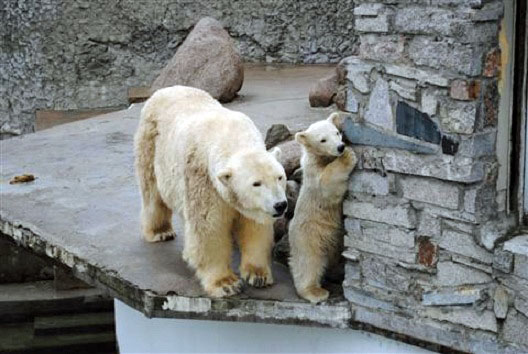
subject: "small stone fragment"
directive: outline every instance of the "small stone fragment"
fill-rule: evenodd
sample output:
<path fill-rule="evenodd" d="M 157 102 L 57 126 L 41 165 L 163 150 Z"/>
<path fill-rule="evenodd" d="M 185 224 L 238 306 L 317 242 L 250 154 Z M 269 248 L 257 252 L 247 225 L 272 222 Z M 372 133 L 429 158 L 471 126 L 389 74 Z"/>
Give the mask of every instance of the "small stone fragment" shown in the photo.
<path fill-rule="evenodd" d="M 501 53 L 500 48 L 495 48 L 486 54 L 486 55 L 483 75 L 487 77 L 493 77 L 498 75 L 501 65 Z"/>
<path fill-rule="evenodd" d="M 505 319 L 507 315 L 508 309 L 508 294 L 504 288 L 505 287 L 499 286 L 498 286 L 495 291 L 494 298 L 494 311 L 497 318 L 501 319 Z"/>
<path fill-rule="evenodd" d="M 418 244 L 418 260 L 419 264 L 421 264 L 425 266 L 430 267 L 434 266 L 437 260 L 437 246 L 431 242 L 428 238 L 420 238 Z"/>
<path fill-rule="evenodd" d="M 30 182 L 35 180 L 35 176 L 32 174 L 22 174 L 24 175 L 15 176 L 11 179 L 9 183 L 12 184 L 25 183 Z"/>
<path fill-rule="evenodd" d="M 450 92 L 450 96 L 454 99 L 467 101 L 474 100 L 479 96 L 480 92 L 480 82 L 477 80 L 465 81 L 467 80 L 453 80 L 451 83 Z"/>

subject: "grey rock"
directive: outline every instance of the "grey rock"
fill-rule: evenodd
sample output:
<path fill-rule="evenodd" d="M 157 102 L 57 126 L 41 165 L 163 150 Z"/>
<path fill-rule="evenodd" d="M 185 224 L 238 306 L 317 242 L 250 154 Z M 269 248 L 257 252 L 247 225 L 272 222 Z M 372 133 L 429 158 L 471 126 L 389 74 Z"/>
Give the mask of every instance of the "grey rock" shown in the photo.
<path fill-rule="evenodd" d="M 453 34 L 453 14 L 450 10 L 431 7 L 407 6 L 397 10 L 394 20 L 394 26 L 397 31 L 402 33 L 417 34 L 428 34 L 449 36 Z"/>
<path fill-rule="evenodd" d="M 367 221 L 360 221 L 362 237 L 367 241 L 370 240 L 376 240 L 396 246 L 409 249 L 414 248 L 415 244 L 415 232 L 411 230 L 403 229 L 386 224 Z"/>
<path fill-rule="evenodd" d="M 357 289 L 350 287 L 344 287 L 344 294 L 345 298 L 353 304 L 363 306 L 369 308 L 376 309 L 380 309 L 386 311 L 396 311 L 399 309 L 391 303 L 377 299 L 373 294 Z"/>
<path fill-rule="evenodd" d="M 514 258 L 514 274 L 524 279 L 528 280 L 528 256 L 527 256 L 516 254 Z"/>
<path fill-rule="evenodd" d="M 357 5 L 354 9 L 354 15 L 359 16 L 376 16 L 383 10 L 384 6 L 383 4 L 377 3 L 362 3 L 364 4 Z"/>
<path fill-rule="evenodd" d="M 496 249 L 494 253 L 493 264 L 493 268 L 505 273 L 510 273 L 513 269 L 513 254 L 507 251 L 502 250 L 500 249 Z"/>
<path fill-rule="evenodd" d="M 526 330 L 528 327 L 528 318 L 521 314 L 514 311 L 509 311 L 508 315 L 504 324 L 503 334 L 504 340 L 511 342 L 521 344 L 528 347 L 528 337 L 526 334 Z"/>
<path fill-rule="evenodd" d="M 275 146 L 282 142 L 292 139 L 293 135 L 285 124 L 274 124 L 267 130 L 265 139 L 266 149 L 270 149 Z"/>
<path fill-rule="evenodd" d="M 474 132 L 477 113 L 477 106 L 475 102 L 446 101 L 441 107 L 440 114 L 442 127 L 443 127 L 445 133 L 472 134 Z"/>
<path fill-rule="evenodd" d="M 376 17 L 362 17 L 364 18 L 359 17 L 355 19 L 355 30 L 361 32 L 376 32 L 374 33 L 383 32 L 388 32 L 389 28 L 389 21 L 387 15 L 379 15 Z"/>
<path fill-rule="evenodd" d="M 453 309 L 447 310 L 436 308 L 427 308 L 420 313 L 427 317 L 442 321 L 446 321 L 463 325 L 467 327 L 495 332 L 498 331 L 496 317 L 492 311 L 485 311 L 481 313 L 478 312 L 473 309 L 454 307 Z"/>
<path fill-rule="evenodd" d="M 403 59 L 405 44 L 405 39 L 403 36 L 395 35 L 391 35 L 383 36 L 371 34 L 364 34 L 360 36 L 360 41 L 359 54 L 360 58 L 386 63 L 393 63 Z"/>
<path fill-rule="evenodd" d="M 422 111 L 430 116 L 436 115 L 438 106 L 438 100 L 435 93 L 433 91 L 429 90 L 424 90 L 422 91 L 421 102 L 421 109 Z"/>
<path fill-rule="evenodd" d="M 416 254 L 413 249 L 405 248 L 373 239 L 369 239 L 365 237 L 359 236 L 356 234 L 351 233 L 346 236 L 344 242 L 346 247 L 350 247 L 362 251 L 408 263 L 415 263 L 416 258 Z"/>
<path fill-rule="evenodd" d="M 507 292 L 504 287 L 500 286 L 498 286 L 495 290 L 493 300 L 494 298 L 494 307 L 493 307 L 495 315 L 498 319 L 505 319 L 508 311 L 509 303 L 509 297 Z"/>
<path fill-rule="evenodd" d="M 287 210 L 286 215 L 290 220 L 293 216 L 293 214 L 295 209 L 299 194 L 300 190 L 300 184 L 293 180 L 288 180 L 287 182 L 286 191 L 286 195 L 288 203 L 288 207 Z"/>
<path fill-rule="evenodd" d="M 352 173 L 349 180 L 349 191 L 356 193 L 363 193 L 375 195 L 387 195 L 391 192 L 394 187 L 394 175 L 390 174 L 383 176 L 375 172 L 363 171 L 358 170 Z"/>
<path fill-rule="evenodd" d="M 273 253 L 273 259 L 278 262 L 284 265 L 288 266 L 288 261 L 290 254 L 290 247 L 288 238 L 288 234 L 286 234 L 277 242 L 276 242 L 273 248 L 272 255 Z"/>
<path fill-rule="evenodd" d="M 309 101 L 311 107 L 327 107 L 331 105 L 334 97 L 336 95 L 337 91 L 338 84 L 337 79 L 337 75 L 338 74 L 334 73 L 329 76 L 321 79 L 316 82 L 310 89 L 309 94 Z"/>
<path fill-rule="evenodd" d="M 404 79 L 397 79 L 389 81 L 389 85 L 390 89 L 394 91 L 401 97 L 412 101 L 416 101 L 416 89 L 417 87 L 415 82 L 410 80 Z"/>
<path fill-rule="evenodd" d="M 484 156 L 491 156 L 495 154 L 496 130 L 494 130 L 487 132 L 474 134 L 470 137 L 462 137 L 459 147 L 458 153 L 461 155 L 470 157 L 474 158 L 478 158 Z"/>
<path fill-rule="evenodd" d="M 528 256 L 528 235 L 521 235 L 515 237 L 504 243 L 504 245 L 503 249 L 512 253 L 522 255 Z"/>
<path fill-rule="evenodd" d="M 436 86 L 443 87 L 449 87 L 449 79 L 444 76 L 439 74 L 435 71 L 431 70 L 427 71 L 428 70 L 418 69 L 410 66 L 390 64 L 383 64 L 384 67 L 387 73 L 387 74 L 404 78 L 416 80 L 420 83 L 428 83 Z"/>
<path fill-rule="evenodd" d="M 223 102 L 229 102 L 235 97 L 237 92 L 241 89 L 244 77 L 243 62 L 231 38 L 219 22 L 207 17 L 200 20 L 179 48 L 171 60 L 154 81 L 152 85 L 153 90 L 175 85 L 191 86 L 207 91 L 215 98 Z"/>
<path fill-rule="evenodd" d="M 436 283 L 441 286 L 457 286 L 471 284 L 481 284 L 491 282 L 492 278 L 484 272 L 461 265 L 445 261 L 438 262 L 437 267 L 438 271 L 437 276 Z"/>
<path fill-rule="evenodd" d="M 415 200 L 451 209 L 458 209 L 459 201 L 459 191 L 458 186 L 444 182 L 429 178 L 405 177 L 401 177 L 399 181 L 403 197 L 408 199 Z"/>
<path fill-rule="evenodd" d="M 458 289 L 455 289 L 451 291 L 439 291 L 427 292 L 422 295 L 422 304 L 426 306 L 442 306 L 465 305 L 474 304 L 482 298 L 482 290 L 477 288 L 466 287 Z"/>
<path fill-rule="evenodd" d="M 526 298 L 522 296 L 519 294 L 518 293 L 514 300 L 514 305 L 515 309 L 523 314 L 528 317 L 528 298 Z"/>
<path fill-rule="evenodd" d="M 473 258 L 485 264 L 491 264 L 493 260 L 493 255 L 477 245 L 472 235 L 451 231 L 443 231 L 439 244 L 440 247 L 454 253 Z"/>
<path fill-rule="evenodd" d="M 345 215 L 355 218 L 364 220 L 368 220 L 382 223 L 410 228 L 414 228 L 416 225 L 416 216 L 415 211 L 411 208 L 409 204 L 387 204 L 383 206 L 378 206 L 371 203 L 346 200 L 343 205 L 343 211 Z"/>
<path fill-rule="evenodd" d="M 419 218 L 417 233 L 418 236 L 439 237 L 441 233 L 441 224 L 440 219 L 429 213 L 425 212 L 421 212 Z"/>
<path fill-rule="evenodd" d="M 392 110 L 389 98 L 389 85 L 384 79 L 379 78 L 376 82 L 369 101 L 367 110 L 365 114 L 365 120 L 373 124 L 389 130 L 394 130 L 394 122 Z"/>
<path fill-rule="evenodd" d="M 290 175 L 291 180 L 293 180 L 300 184 L 302 184 L 303 177 L 303 173 L 302 168 L 299 167 L 293 172 L 291 176 Z"/>
<path fill-rule="evenodd" d="M 274 239 L 276 242 L 281 240 L 285 234 L 286 235 L 288 232 L 288 226 L 289 222 L 288 218 L 284 217 L 281 217 L 274 222 Z"/>

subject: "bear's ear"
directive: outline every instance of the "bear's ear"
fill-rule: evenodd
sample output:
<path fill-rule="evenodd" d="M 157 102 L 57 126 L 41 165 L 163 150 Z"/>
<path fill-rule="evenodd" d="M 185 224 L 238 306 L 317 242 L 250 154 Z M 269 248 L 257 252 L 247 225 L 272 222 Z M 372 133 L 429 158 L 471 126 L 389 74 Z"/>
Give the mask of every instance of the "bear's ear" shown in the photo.
<path fill-rule="evenodd" d="M 280 148 L 278 147 L 274 147 L 268 152 L 277 160 L 279 160 L 281 156 L 282 152 Z"/>
<path fill-rule="evenodd" d="M 295 134 L 295 139 L 298 143 L 302 145 L 306 145 L 307 139 L 306 134 L 303 132 L 299 132 Z"/>
<path fill-rule="evenodd" d="M 337 127 L 337 129 L 341 131 L 342 129 L 343 120 L 339 113 L 337 112 L 332 113 L 327 119 L 330 122 L 335 126 Z"/>
<path fill-rule="evenodd" d="M 231 169 L 227 168 L 222 170 L 217 174 L 217 176 L 218 180 L 223 184 L 227 186 L 232 176 L 232 172 Z"/>

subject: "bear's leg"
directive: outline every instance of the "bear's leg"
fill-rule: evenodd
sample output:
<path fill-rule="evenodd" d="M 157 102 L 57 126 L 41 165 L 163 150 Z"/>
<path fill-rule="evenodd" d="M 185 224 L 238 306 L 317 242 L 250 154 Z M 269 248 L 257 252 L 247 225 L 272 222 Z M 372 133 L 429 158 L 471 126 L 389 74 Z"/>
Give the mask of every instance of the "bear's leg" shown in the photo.
<path fill-rule="evenodd" d="M 168 208 L 161 198 L 156 186 L 148 186 L 151 190 L 143 193 L 143 202 L 141 216 L 144 239 L 149 242 L 157 242 L 170 240 L 175 238 L 176 234 L 173 230 L 171 221 L 172 217 L 172 210 Z"/>
<path fill-rule="evenodd" d="M 198 206 L 192 202 L 187 204 L 184 211 L 185 221 L 185 243 L 183 253 L 183 258 L 196 272 L 198 278 L 207 294 L 212 297 L 222 297 L 234 295 L 241 291 L 242 283 L 238 277 L 231 269 L 232 241 L 231 230 L 233 217 L 226 205 L 223 210 L 211 203 L 207 207 L 201 204 L 200 209 L 193 209 Z M 207 213 L 202 212 L 207 209 Z"/>
<path fill-rule="evenodd" d="M 257 287 L 265 287 L 273 284 L 273 278 L 271 270 L 271 253 L 273 245 L 273 223 L 261 224 L 254 221 L 241 215 L 236 228 L 236 234 L 241 256 L 240 273 L 243 279 L 251 285 Z"/>
<path fill-rule="evenodd" d="M 320 283 L 326 267 L 327 259 L 318 245 L 307 242 L 306 234 L 300 236 L 304 238 L 299 243 L 292 239 L 291 245 L 290 268 L 298 295 L 303 298 L 313 303 L 318 303 L 327 300 L 329 292 L 321 287 Z"/>

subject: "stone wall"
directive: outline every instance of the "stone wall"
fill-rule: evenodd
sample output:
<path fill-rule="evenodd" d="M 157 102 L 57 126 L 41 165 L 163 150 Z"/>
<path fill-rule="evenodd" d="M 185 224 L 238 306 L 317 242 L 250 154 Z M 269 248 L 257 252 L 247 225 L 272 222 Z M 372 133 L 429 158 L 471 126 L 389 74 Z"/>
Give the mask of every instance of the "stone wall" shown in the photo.
<path fill-rule="evenodd" d="M 425 1 L 379 0 L 375 1 L 357 1 L 354 10 L 356 30 L 360 35 L 359 55 L 345 59 L 339 64 L 341 107 L 350 113 L 347 136 L 354 136 L 352 129 L 374 127 L 385 134 L 385 138 L 372 145 L 390 146 L 392 140 L 414 138 L 423 149 L 408 150 L 361 146 L 356 147 L 359 158 L 358 170 L 351 177 L 348 196 L 344 203 L 346 238 L 344 295 L 351 302 L 355 321 L 469 352 L 515 352 L 528 350 L 526 331 L 528 327 L 528 236 L 507 237 L 507 231 L 516 225 L 515 216 L 506 215 L 504 201 L 496 196 L 497 167 L 496 149 L 498 93 L 499 24 L 503 14 L 503 1 L 457 0 L 431 0 Z"/>
<path fill-rule="evenodd" d="M 212 16 L 223 22 L 247 61 L 301 63 L 322 63 L 337 62 L 343 57 L 354 54 L 356 38 L 353 33 L 353 0 L 310 1 L 226 0 L 141 1 L 133 0 L 118 1 L 54 0 L 17 0 L 4 2 L 0 12 L 0 21 L 4 26 L 0 38 L 0 137 L 32 132 L 35 108 L 50 108 L 59 110 L 119 106 L 127 103 L 127 87 L 148 86 L 175 51 L 195 23 L 203 16 Z"/>

